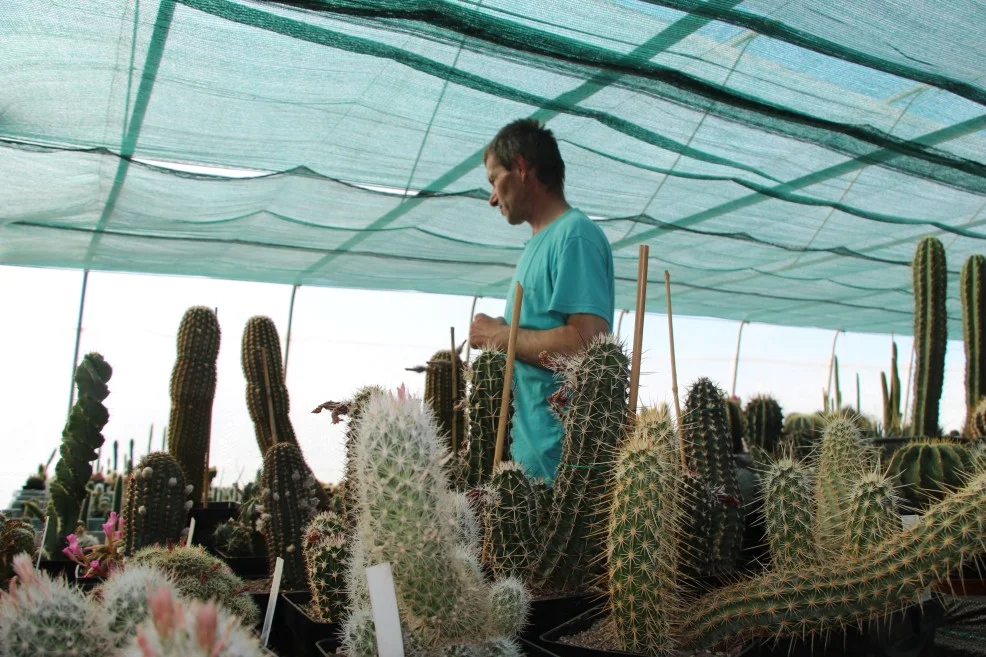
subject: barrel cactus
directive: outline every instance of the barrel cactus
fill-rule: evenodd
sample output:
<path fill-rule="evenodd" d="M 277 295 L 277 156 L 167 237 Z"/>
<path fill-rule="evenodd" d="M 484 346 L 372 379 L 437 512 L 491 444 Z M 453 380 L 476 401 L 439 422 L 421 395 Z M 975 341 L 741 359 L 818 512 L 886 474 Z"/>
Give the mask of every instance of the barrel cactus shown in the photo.
<path fill-rule="evenodd" d="M 899 485 L 903 504 L 909 510 L 916 512 L 923 511 L 929 505 L 941 500 L 948 491 L 962 486 L 975 469 L 972 451 L 967 446 L 948 440 L 925 439 L 911 441 L 894 452 L 888 468 L 890 474 L 896 478 Z"/>
<path fill-rule="evenodd" d="M 774 398 L 768 395 L 759 395 L 754 397 L 747 403 L 744 413 L 744 419 L 746 423 L 747 439 L 749 447 L 758 449 L 769 455 L 775 455 L 780 445 L 784 424 L 784 416 L 780 405 Z"/>
<path fill-rule="evenodd" d="M 36 553 L 36 533 L 31 525 L 16 518 L 8 518 L 0 512 L 0 587 L 13 576 L 13 561 L 15 556 L 24 552 L 33 559 Z"/>
<path fill-rule="evenodd" d="M 188 498 L 192 487 L 185 484 L 184 474 L 176 459 L 166 452 L 154 452 L 143 457 L 127 481 L 127 508 L 124 525 L 124 538 L 126 554 L 132 554 L 141 548 L 157 544 L 164 545 L 178 541 L 185 525 L 186 512 L 193 504 Z"/>
<path fill-rule="evenodd" d="M 944 378 L 944 364 L 947 341 L 947 318 L 946 309 L 947 287 L 947 271 L 945 251 L 941 241 L 934 237 L 926 237 L 919 242 L 912 264 L 914 303 L 914 335 L 916 360 L 912 422 L 912 431 L 915 436 L 935 437 L 939 432 L 939 407 Z"/>

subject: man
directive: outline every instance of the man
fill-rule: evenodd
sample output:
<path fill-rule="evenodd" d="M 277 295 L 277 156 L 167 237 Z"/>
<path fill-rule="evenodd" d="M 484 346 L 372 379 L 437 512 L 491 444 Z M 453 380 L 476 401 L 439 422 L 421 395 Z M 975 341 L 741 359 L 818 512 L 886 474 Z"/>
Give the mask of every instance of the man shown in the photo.
<path fill-rule="evenodd" d="M 530 224 L 533 236 L 527 241 L 508 292 L 504 317 L 512 317 L 515 283 L 519 281 L 524 291 L 517 337 L 513 389 L 512 457 L 531 475 L 552 482 L 560 459 L 564 430 L 546 399 L 559 388 L 552 372 L 539 365 L 542 351 L 552 356 L 577 354 L 596 336 L 610 332 L 614 313 L 614 271 L 612 250 L 602 230 L 581 211 L 568 205 L 564 196 L 565 167 L 552 132 L 533 119 L 517 120 L 501 129 L 484 151 L 484 161 L 492 190 L 489 203 L 500 210 L 510 225 Z M 491 345 L 506 350 L 510 330 L 503 317 L 494 318 L 478 313 L 470 328 L 470 344 L 476 348 Z"/>

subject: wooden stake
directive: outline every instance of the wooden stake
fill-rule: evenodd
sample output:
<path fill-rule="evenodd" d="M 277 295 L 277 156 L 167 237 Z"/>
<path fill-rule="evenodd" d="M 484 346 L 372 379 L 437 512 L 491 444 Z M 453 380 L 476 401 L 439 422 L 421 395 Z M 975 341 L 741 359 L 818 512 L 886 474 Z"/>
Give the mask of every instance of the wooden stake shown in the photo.
<path fill-rule="evenodd" d="M 450 330 L 451 341 L 450 360 L 452 371 L 451 379 L 452 381 L 452 409 L 451 430 L 452 434 L 451 439 L 453 456 L 457 456 L 457 414 L 456 407 L 458 402 L 457 395 L 458 372 L 457 353 L 455 346 L 454 325 Z"/>
<path fill-rule="evenodd" d="M 272 397 L 267 347 L 262 347 L 261 352 L 263 363 L 263 372 L 266 389 L 266 397 L 269 414 L 269 419 L 272 441 L 273 444 L 277 444 L 278 442 Z"/>
<path fill-rule="evenodd" d="M 681 435 L 682 427 L 681 413 L 677 382 L 676 365 L 673 332 L 672 306 L 671 299 L 670 275 L 669 270 L 664 270 L 667 302 L 667 310 L 669 331 L 672 384 L 672 389 L 676 414 L 677 427 L 679 436 Z M 686 467 L 686 459 L 685 455 L 684 444 L 681 442 L 681 455 L 683 468 Z"/>
<path fill-rule="evenodd" d="M 509 329 L 508 345 L 505 368 L 504 384 L 493 464 L 494 470 L 501 461 L 507 426 L 511 396 L 511 390 L 516 349 L 517 332 L 520 319 L 520 313 L 523 297 L 523 289 L 520 282 L 516 282 L 511 322 Z"/>
<path fill-rule="evenodd" d="M 631 421 L 635 420 L 636 416 L 642 351 L 642 337 L 645 315 L 649 246 L 645 244 L 639 247 L 637 290 L 632 358 L 628 410 Z"/>

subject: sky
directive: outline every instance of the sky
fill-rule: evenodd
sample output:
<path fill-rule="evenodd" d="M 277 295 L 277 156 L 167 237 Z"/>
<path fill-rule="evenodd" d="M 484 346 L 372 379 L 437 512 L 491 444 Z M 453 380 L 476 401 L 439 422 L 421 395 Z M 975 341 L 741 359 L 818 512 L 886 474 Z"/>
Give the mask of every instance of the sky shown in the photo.
<path fill-rule="evenodd" d="M 263 463 L 245 403 L 245 382 L 240 363 L 241 332 L 250 316 L 269 315 L 285 342 L 291 294 L 291 286 L 195 278 L 92 272 L 89 276 L 81 334 L 80 357 L 91 350 L 100 352 L 114 369 L 106 402 L 111 417 L 105 428 L 104 464 L 116 440 L 124 451 L 133 438 L 137 460 L 151 448 L 157 452 L 170 411 L 169 382 L 175 358 L 177 329 L 185 309 L 196 304 L 217 308 L 221 334 L 210 456 L 223 485 L 251 480 Z M 362 385 L 375 384 L 394 389 L 404 383 L 412 394 L 422 395 L 425 375 L 406 371 L 449 345 L 451 326 L 459 341 L 466 337 L 473 298 L 432 294 L 301 287 L 296 294 L 287 377 L 292 423 L 310 467 L 322 482 L 339 482 L 343 472 L 344 424 L 332 425 L 328 413 L 312 414 L 311 409 L 325 401 L 346 399 Z M 4 447 L 0 467 L 0 508 L 5 507 L 30 473 L 58 447 L 67 414 L 82 277 L 82 271 L 0 266 L 0 304 L 7 319 L 0 324 L 0 344 L 6 345 L 0 388 L 0 439 Z M 834 331 L 755 324 L 743 328 L 736 392 L 744 401 L 761 392 L 776 396 L 785 413 L 820 410 L 828 372 Z M 730 390 L 739 322 L 675 316 L 674 333 L 679 394 L 683 400 L 689 384 L 706 375 L 726 391 Z M 844 403 L 856 404 L 856 375 L 860 378 L 862 412 L 881 418 L 880 372 L 890 367 L 891 336 L 848 333 L 838 335 L 836 345 Z M 662 310 L 645 314 L 640 403 L 673 402 L 667 316 Z M 949 341 L 940 421 L 946 430 L 960 427 L 964 419 L 964 355 L 962 341 Z M 898 336 L 899 374 L 905 387 L 912 338 Z M 478 300 L 475 311 L 502 315 L 503 300 L 486 298 Z M 620 334 L 630 352 L 635 317 L 630 311 L 622 319 Z"/>

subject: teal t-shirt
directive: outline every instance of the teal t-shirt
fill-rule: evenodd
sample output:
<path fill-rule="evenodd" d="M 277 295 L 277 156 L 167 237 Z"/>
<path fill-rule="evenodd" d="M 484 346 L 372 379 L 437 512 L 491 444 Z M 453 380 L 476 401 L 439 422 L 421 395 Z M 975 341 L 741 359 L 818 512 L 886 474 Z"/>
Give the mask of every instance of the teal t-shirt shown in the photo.
<path fill-rule="evenodd" d="M 509 289 L 504 316 L 509 324 L 512 315 L 515 282 L 519 281 L 524 289 L 519 328 L 545 330 L 565 325 L 569 315 L 579 313 L 596 314 L 613 326 L 615 285 L 612 250 L 603 232 L 580 210 L 572 208 L 527 241 Z M 515 363 L 512 392 L 514 412 L 511 434 L 511 455 L 531 476 L 553 481 L 560 460 L 564 433 L 559 420 L 546 401 L 559 387 L 552 371 L 519 361 Z"/>

